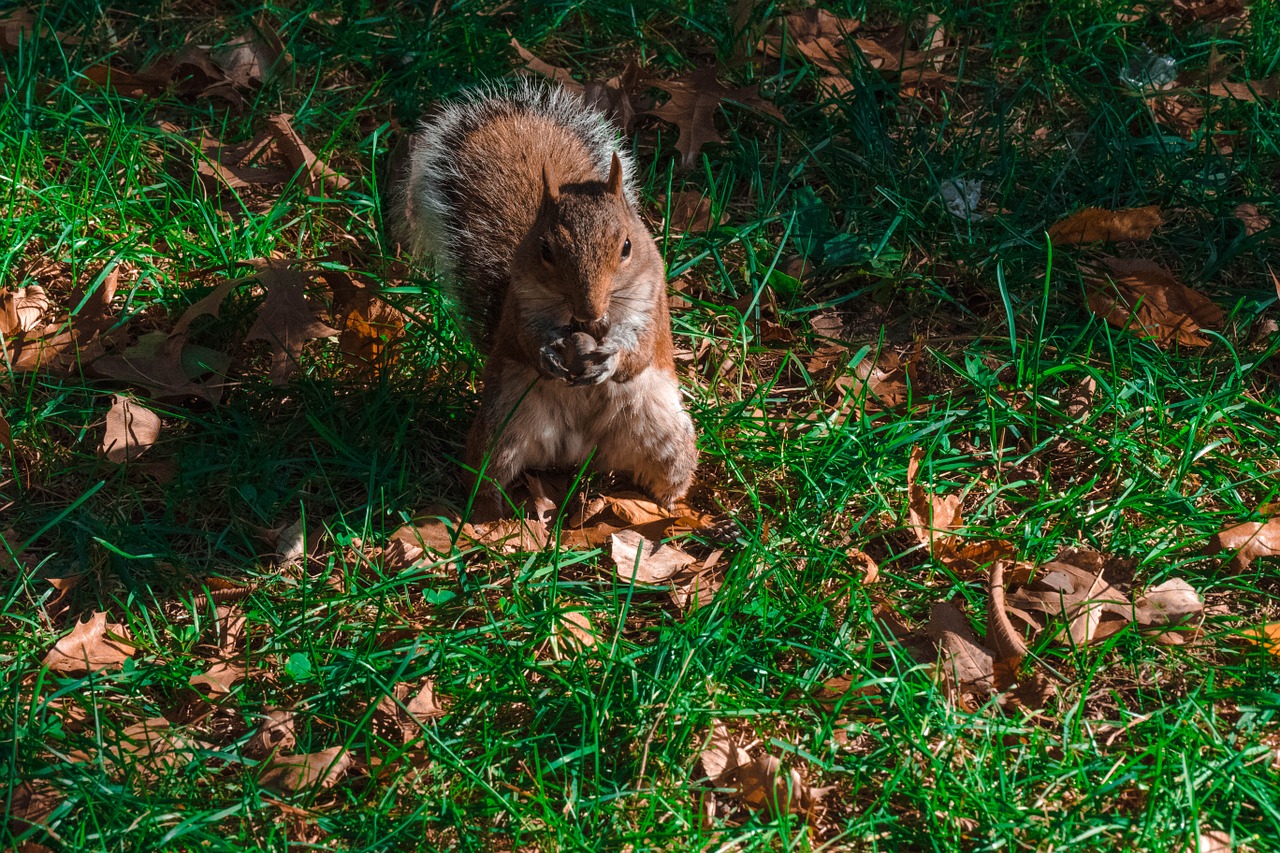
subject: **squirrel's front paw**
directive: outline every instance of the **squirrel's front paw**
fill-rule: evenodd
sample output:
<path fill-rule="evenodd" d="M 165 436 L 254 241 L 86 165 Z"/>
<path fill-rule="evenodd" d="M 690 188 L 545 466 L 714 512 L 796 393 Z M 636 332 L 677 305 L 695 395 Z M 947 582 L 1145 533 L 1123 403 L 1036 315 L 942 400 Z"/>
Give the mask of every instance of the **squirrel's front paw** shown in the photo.
<path fill-rule="evenodd" d="M 550 378 L 572 383 L 574 376 L 565 360 L 565 356 L 568 345 L 565 338 L 560 338 L 544 345 L 540 350 L 540 367 L 543 374 Z"/>
<path fill-rule="evenodd" d="M 569 381 L 572 386 L 586 386 L 599 384 L 608 380 L 615 372 L 617 367 L 619 351 L 617 347 L 606 341 L 591 351 L 580 353 L 575 365 L 576 369 L 573 376 Z"/>

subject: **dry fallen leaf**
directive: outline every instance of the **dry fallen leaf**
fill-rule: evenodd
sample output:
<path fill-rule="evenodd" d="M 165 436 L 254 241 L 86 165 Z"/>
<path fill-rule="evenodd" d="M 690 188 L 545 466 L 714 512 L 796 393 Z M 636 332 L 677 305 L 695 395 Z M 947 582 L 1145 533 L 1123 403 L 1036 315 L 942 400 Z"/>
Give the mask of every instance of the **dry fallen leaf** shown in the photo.
<path fill-rule="evenodd" d="M 6 795 L 8 829 L 16 837 L 20 837 L 36 826 L 48 831 L 47 820 L 66 799 L 65 795 L 51 783 L 43 779 L 32 779 L 13 786 L 12 779 Z M 29 840 L 13 848 L 15 853 L 53 853 L 50 847 Z"/>
<path fill-rule="evenodd" d="M 695 558 L 671 544 L 660 545 L 643 537 L 640 533 L 630 530 L 624 530 L 611 535 L 611 555 L 620 579 L 632 582 L 650 584 L 660 584 L 672 577 L 675 573 L 695 562 Z"/>
<path fill-rule="evenodd" d="M 582 98 L 586 105 L 604 113 L 625 134 L 629 134 L 637 116 L 637 99 L 643 75 L 639 67 L 634 60 L 628 62 L 620 74 L 607 80 L 588 81 L 583 86 Z"/>
<path fill-rule="evenodd" d="M 426 514 L 399 528 L 391 535 L 383 559 L 391 570 L 401 570 L 409 567 L 420 561 L 437 562 L 452 555 L 459 521 L 446 510 L 437 507 L 435 514 Z"/>
<path fill-rule="evenodd" d="M 861 550 L 855 547 L 846 548 L 846 554 L 853 568 L 860 571 L 862 575 L 862 583 L 869 584 L 876 582 L 879 578 L 879 568 L 874 559 Z"/>
<path fill-rule="evenodd" d="M 1237 849 L 1230 834 L 1219 830 L 1201 830 L 1198 834 L 1194 845 L 1189 845 L 1183 848 L 1182 853 L 1230 853 Z"/>
<path fill-rule="evenodd" d="M 565 610 L 559 614 L 554 638 L 556 646 L 561 647 L 570 652 L 582 651 L 596 646 L 600 638 L 588 615 L 580 610 Z"/>
<path fill-rule="evenodd" d="M 0 335 L 9 337 L 43 328 L 46 317 L 50 310 L 50 302 L 46 292 L 41 286 L 33 284 L 26 287 L 0 292 Z"/>
<path fill-rule="evenodd" d="M 66 299 L 74 312 L 64 322 L 48 323 L 49 303 L 43 289 L 36 284 L 7 295 L 0 303 L 0 336 L 7 337 L 8 363 L 15 372 L 43 371 L 65 373 L 99 357 L 104 352 L 101 337 L 115 321 L 112 305 L 118 282 L 119 266 L 105 271 L 86 286 L 76 285 Z M 12 332 L 4 333 L 4 326 L 9 326 Z"/>
<path fill-rule="evenodd" d="M 402 682 L 395 685 L 391 694 L 384 695 L 375 706 L 375 713 L 387 727 L 394 730 L 401 744 L 407 744 L 421 736 L 425 725 L 430 721 L 442 717 L 447 713 L 436 698 L 432 681 L 428 678 L 410 699 L 410 685 Z"/>
<path fill-rule="evenodd" d="M 152 411 L 124 395 L 115 395 L 112 406 L 106 417 L 106 430 L 100 451 L 111 461 L 118 464 L 133 460 L 155 444 L 161 429 L 161 419 Z"/>
<path fill-rule="evenodd" d="M 135 653 L 136 649 L 128 640 L 128 632 L 122 625 L 107 622 L 107 614 L 103 612 L 94 612 L 87 621 L 78 622 L 69 634 L 63 636 L 45 656 L 43 664 L 53 671 L 70 674 L 76 674 L 120 667 L 124 661 Z"/>
<path fill-rule="evenodd" d="M 660 210 L 667 210 L 669 200 L 669 214 L 666 218 L 672 234 L 690 234 L 710 231 L 726 220 L 723 214 L 718 218 L 713 215 L 711 199 L 705 193 L 694 191 L 678 191 L 668 200 L 666 196 L 659 195 L 656 200 Z"/>
<path fill-rule="evenodd" d="M 237 190 L 251 186 L 284 183 L 294 176 L 296 168 L 281 166 L 264 166 L 257 163 L 258 158 L 275 150 L 275 137 L 271 131 L 264 132 L 246 145 L 229 146 L 206 131 L 195 147 L 198 154 L 196 172 L 210 191 L 223 190 Z M 171 132 L 177 133 L 178 128 L 173 127 Z"/>
<path fill-rule="evenodd" d="M 1085 208 L 1053 224 L 1047 231 L 1053 244 L 1061 246 L 1098 242 L 1142 241 L 1150 239 L 1154 229 L 1163 223 L 1163 217 L 1157 204 L 1145 207 L 1114 210 L 1096 208 Z"/>
<path fill-rule="evenodd" d="M 1042 613 L 1049 617 L 1063 617 L 1066 627 L 1054 635 L 1057 642 L 1084 645 L 1102 640 L 1122 628 L 1131 617 L 1133 608 L 1127 596 L 1108 583 L 1103 577 L 1106 560 L 1102 555 L 1091 552 L 1067 552 L 1040 567 L 1035 578 L 1007 598 L 1008 609 L 1025 622 L 1027 611 Z M 1032 622 L 1036 629 L 1043 626 Z"/>
<path fill-rule="evenodd" d="M 285 794 L 294 794 L 314 788 L 325 789 L 334 786 L 354 761 L 351 755 L 344 747 L 336 746 L 318 752 L 291 756 L 276 755 L 267 762 L 258 779 L 259 784 Z"/>
<path fill-rule="evenodd" d="M 1221 81 L 1210 84 L 1208 88 L 1208 94 L 1212 96 L 1223 97 L 1247 102 L 1280 100 L 1280 77 L 1274 77 L 1240 82 L 1230 81 Z"/>
<path fill-rule="evenodd" d="M 1182 644 L 1193 638 L 1204 615 L 1204 601 L 1194 588 L 1181 578 L 1174 578 L 1150 588 L 1134 602 L 1134 616 L 1137 623 L 1148 632 L 1154 634 L 1157 642 L 1174 645 Z"/>
<path fill-rule="evenodd" d="M 245 745 L 244 750 L 246 756 L 257 759 L 262 759 L 273 753 L 291 751 L 296 743 L 295 724 L 295 713 L 291 710 L 273 708 L 267 710 L 257 730 Z"/>
<path fill-rule="evenodd" d="M 288 64 L 288 55 L 279 34 L 272 27 L 260 22 L 255 24 L 212 53 L 212 58 L 223 71 L 232 84 L 244 89 L 259 88 Z"/>
<path fill-rule="evenodd" d="M 1207 297 L 1184 285 L 1170 272 L 1155 262 L 1143 259 L 1108 258 L 1103 259 L 1106 272 L 1095 271 L 1088 275 L 1088 307 L 1092 312 L 1121 329 L 1131 328 L 1138 334 L 1166 347 L 1176 344 L 1192 347 L 1209 346 L 1209 340 L 1199 330 L 1220 326 L 1224 318 L 1222 310 Z"/>
<path fill-rule="evenodd" d="M 943 685 L 947 688 L 949 697 L 955 704 L 974 711 L 995 693 L 993 654 L 979 642 L 963 613 L 952 602 L 939 602 L 932 606 L 926 632 L 938 648 Z"/>
<path fill-rule="evenodd" d="M 908 499 L 908 520 L 919 541 L 929 547 L 931 554 L 938 556 L 949 549 L 949 541 L 953 532 L 962 526 L 961 497 L 957 495 L 941 497 L 931 493 L 918 483 L 919 466 L 925 455 L 923 447 L 914 447 L 911 453 L 907 473 Z"/>
<path fill-rule="evenodd" d="M 749 809 L 775 815 L 788 813 L 810 815 L 833 787 L 814 787 L 805 783 L 797 769 L 785 770 L 779 759 L 764 752 L 754 757 L 747 750 L 736 744 L 724 722 L 716 721 L 700 757 L 704 773 L 715 788 L 731 788 L 736 797 Z"/>
<path fill-rule="evenodd" d="M 1185 139 L 1191 140 L 1203 126 L 1206 112 L 1200 101 L 1189 96 L 1168 92 L 1155 92 L 1146 100 L 1157 121 L 1173 130 Z"/>
<path fill-rule="evenodd" d="M 326 271 L 321 274 L 330 285 L 333 292 L 333 312 L 340 330 L 339 346 L 347 365 L 368 376 L 375 376 L 394 363 L 396 346 L 405 334 L 406 318 L 403 313 L 383 300 L 374 289 L 350 274 L 336 271 Z"/>
<path fill-rule="evenodd" d="M 259 314 L 246 336 L 246 340 L 262 339 L 270 343 L 273 351 L 270 377 L 273 384 L 285 384 L 297 369 L 306 340 L 339 335 L 339 331 L 320 321 L 307 300 L 305 293 L 308 275 L 284 263 L 265 261 L 256 275 L 267 291 L 267 296 L 260 309 Z"/>
<path fill-rule="evenodd" d="M 1245 225 L 1246 236 L 1252 236 L 1270 227 L 1271 223 L 1270 218 L 1260 211 L 1256 204 L 1242 202 L 1233 209 L 1233 216 Z"/>
<path fill-rule="evenodd" d="M 92 365 L 93 372 L 103 377 L 140 386 L 146 389 L 157 399 L 196 397 L 216 404 L 220 399 L 225 385 L 225 375 L 231 363 L 230 357 L 224 353 L 205 347 L 189 343 L 185 333 L 166 333 L 157 331 L 143 334 L 135 344 L 120 354 L 99 358 Z"/>
<path fill-rule="evenodd" d="M 1225 528 L 1211 538 L 1208 551 L 1214 554 L 1226 551 L 1234 552 L 1230 566 L 1235 572 L 1242 572 L 1248 569 L 1253 560 L 1259 557 L 1280 556 L 1280 516 L 1264 522 L 1245 522 Z"/>
<path fill-rule="evenodd" d="M 245 679 L 247 673 L 246 668 L 243 664 L 226 660 L 222 660 L 215 663 L 205 672 L 191 676 L 188 682 L 190 686 L 198 688 L 206 688 L 210 697 L 220 697 L 229 695 L 234 685 Z"/>
<path fill-rule="evenodd" d="M 715 115 L 722 102 L 730 101 L 780 119 L 782 115 L 775 106 L 759 97 L 758 84 L 747 87 L 731 89 L 718 82 L 716 68 L 707 66 L 672 80 L 658 81 L 653 84 L 671 95 L 668 101 L 648 113 L 677 127 L 679 131 L 676 147 L 680 154 L 682 168 L 689 169 L 695 165 L 704 145 L 724 141 L 715 128 Z"/>
<path fill-rule="evenodd" d="M 127 726 L 120 731 L 118 736 L 102 739 L 98 760 L 108 767 L 131 773 L 139 773 L 146 781 L 154 781 L 169 773 L 198 759 L 200 750 L 208 748 L 208 745 L 194 739 L 175 727 L 164 717 L 153 717 Z M 73 761 L 87 761 L 92 758 L 88 753 L 76 751 L 70 755 Z"/>
<path fill-rule="evenodd" d="M 841 18 L 825 10 L 811 7 L 785 16 L 775 21 L 756 48 L 769 57 L 781 58 L 785 52 L 805 60 L 819 70 L 818 87 L 820 92 L 831 97 L 838 97 L 852 91 L 853 86 L 847 76 L 851 66 L 850 45 L 856 41 L 850 37 L 860 26 L 860 21 L 852 18 Z"/>
<path fill-rule="evenodd" d="M 839 373 L 831 383 L 840 395 L 838 406 L 844 416 L 860 402 L 868 412 L 892 409 L 902 405 L 907 401 L 909 383 L 915 371 L 915 359 L 904 358 L 896 352 L 885 349 L 876 356 L 869 355 L 860 360 L 849 372 Z"/>
<path fill-rule="evenodd" d="M 93 87 L 111 89 L 124 97 L 139 99 L 156 98 L 172 91 L 184 96 L 218 98 L 227 102 L 234 108 L 242 107 L 246 102 L 235 85 L 204 48 L 189 44 L 174 56 L 161 58 L 137 72 L 132 72 L 107 64 L 100 64 L 84 69 L 79 80 Z"/>
<path fill-rule="evenodd" d="M 274 132 L 281 151 L 295 169 L 302 174 L 302 187 L 311 196 L 324 196 L 326 192 L 337 193 L 350 186 L 350 181 L 328 166 L 326 162 L 315 155 L 291 124 L 292 116 L 287 114 L 277 114 L 267 119 L 268 126 Z"/>
<path fill-rule="evenodd" d="M 533 73 L 551 80 L 575 94 L 581 95 L 584 89 L 583 85 L 577 82 L 570 71 L 565 68 L 554 66 L 538 57 L 530 51 L 525 48 L 513 37 L 510 43 L 522 62 L 522 67 Z"/>

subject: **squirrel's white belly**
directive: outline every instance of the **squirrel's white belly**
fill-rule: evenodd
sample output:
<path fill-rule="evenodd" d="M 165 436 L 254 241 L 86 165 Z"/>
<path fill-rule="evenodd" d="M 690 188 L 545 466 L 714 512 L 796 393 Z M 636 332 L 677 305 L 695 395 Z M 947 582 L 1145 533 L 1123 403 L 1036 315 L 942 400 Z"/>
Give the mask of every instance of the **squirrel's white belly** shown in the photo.
<path fill-rule="evenodd" d="M 671 432 L 672 418 L 687 423 L 690 433 L 693 427 L 680 404 L 679 390 L 675 377 L 663 371 L 650 368 L 622 384 L 607 381 L 597 386 L 577 387 L 539 377 L 534 371 L 528 370 L 530 383 L 527 393 L 501 401 L 500 411 L 513 412 L 505 429 L 525 446 L 514 449 L 525 459 L 528 468 L 574 467 L 583 464 L 597 447 L 625 434 L 638 452 L 644 453 L 644 446 Z"/>

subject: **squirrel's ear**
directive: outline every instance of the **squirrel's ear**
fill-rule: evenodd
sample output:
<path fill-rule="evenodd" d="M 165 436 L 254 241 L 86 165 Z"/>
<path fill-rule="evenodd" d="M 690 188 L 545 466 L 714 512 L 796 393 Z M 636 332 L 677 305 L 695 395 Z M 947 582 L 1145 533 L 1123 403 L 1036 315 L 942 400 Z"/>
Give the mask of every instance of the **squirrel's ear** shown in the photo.
<path fill-rule="evenodd" d="M 543 188 L 543 199 L 544 203 L 558 203 L 560 196 L 560 185 L 554 173 L 554 169 L 549 161 L 544 161 L 542 170 Z"/>
<path fill-rule="evenodd" d="M 621 197 L 622 195 L 622 166 L 619 158 L 616 152 L 613 153 L 609 176 L 607 180 L 607 189 L 609 193 Z"/>

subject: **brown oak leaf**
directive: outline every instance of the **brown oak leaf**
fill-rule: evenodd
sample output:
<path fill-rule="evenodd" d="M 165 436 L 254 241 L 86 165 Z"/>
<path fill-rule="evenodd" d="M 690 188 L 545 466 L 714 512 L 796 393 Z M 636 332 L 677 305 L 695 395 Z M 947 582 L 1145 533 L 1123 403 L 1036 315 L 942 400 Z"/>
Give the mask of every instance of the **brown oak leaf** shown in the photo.
<path fill-rule="evenodd" d="M 1167 348 L 1177 344 L 1190 347 L 1206 347 L 1210 342 L 1200 329 L 1220 327 L 1224 319 L 1223 311 L 1207 297 L 1183 284 L 1167 269 L 1149 259 L 1102 258 L 1105 270 L 1089 272 L 1087 299 L 1089 310 L 1120 329 L 1129 329 Z"/>
<path fill-rule="evenodd" d="M 688 169 L 694 166 L 702 149 L 706 144 L 722 142 L 722 138 L 715 127 L 715 116 L 721 104 L 726 101 L 737 103 L 779 119 L 783 116 L 776 107 L 759 96 L 757 84 L 739 88 L 728 88 L 718 81 L 716 67 L 707 66 L 677 78 L 654 82 L 655 86 L 671 95 L 668 101 L 648 113 L 676 126 L 679 131 L 676 147 L 680 154 L 682 167 Z"/>

